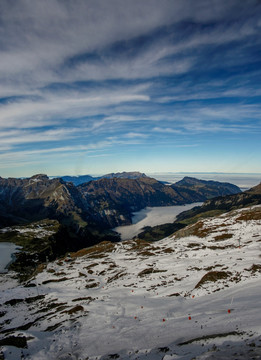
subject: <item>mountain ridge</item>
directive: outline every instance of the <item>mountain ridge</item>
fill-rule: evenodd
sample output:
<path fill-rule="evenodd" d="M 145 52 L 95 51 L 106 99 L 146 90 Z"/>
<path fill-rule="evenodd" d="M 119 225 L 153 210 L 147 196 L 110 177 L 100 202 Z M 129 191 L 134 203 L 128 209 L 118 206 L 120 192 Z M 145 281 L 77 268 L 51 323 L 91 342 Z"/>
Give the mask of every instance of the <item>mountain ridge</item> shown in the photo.
<path fill-rule="evenodd" d="M 77 186 L 81 184 L 105 178 L 109 179 L 114 178 L 121 178 L 138 179 L 141 177 L 146 177 L 146 175 L 137 171 L 133 171 L 135 172 L 124 172 L 110 173 L 100 176 L 96 176 L 96 177 L 89 175 L 69 176 L 70 175 L 65 176 L 57 177 L 60 178 L 66 182 L 71 182 L 75 185 Z"/>
<path fill-rule="evenodd" d="M 188 185 L 180 182 L 176 186 L 167 186 L 154 179 L 137 172 L 121 173 L 114 174 L 76 186 L 71 182 L 66 182 L 60 178 L 49 179 L 47 175 L 41 174 L 34 175 L 30 178 L 22 179 L 10 178 L 6 179 L 0 178 L 0 213 L 3 224 L 16 224 L 20 218 L 26 221 L 37 221 L 46 217 L 68 223 L 74 223 L 81 227 L 90 224 L 96 224 L 102 227 L 112 228 L 116 226 L 131 223 L 132 212 L 140 210 L 147 206 L 160 206 L 177 205 L 205 200 L 213 195 L 213 189 L 209 188 L 209 183 L 200 180 L 194 181 L 204 190 L 199 196 L 194 185 Z M 215 182 L 215 191 L 220 194 L 240 192 L 239 187 Z"/>

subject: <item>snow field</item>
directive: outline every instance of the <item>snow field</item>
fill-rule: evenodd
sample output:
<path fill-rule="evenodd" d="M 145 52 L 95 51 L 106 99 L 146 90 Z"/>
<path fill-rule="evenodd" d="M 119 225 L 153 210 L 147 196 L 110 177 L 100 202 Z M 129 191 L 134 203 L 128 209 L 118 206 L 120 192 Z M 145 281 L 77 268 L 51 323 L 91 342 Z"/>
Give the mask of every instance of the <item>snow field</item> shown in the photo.
<path fill-rule="evenodd" d="M 1 302 L 4 314 L 1 318 L 1 335 L 4 339 L 11 334 L 17 336 L 27 336 L 28 349 L 20 349 L 10 346 L 4 346 L 3 351 L 6 359 L 18 359 L 22 351 L 27 359 L 110 359 L 113 354 L 121 359 L 183 359 L 216 357 L 226 349 L 223 358 L 230 353 L 230 349 L 239 348 L 243 355 L 238 354 L 238 358 L 246 359 L 246 351 L 254 350 L 247 345 L 253 340 L 257 344 L 253 353 L 258 354 L 261 323 L 260 307 L 261 303 L 260 268 L 261 222 L 258 218 L 254 220 L 243 220 L 246 215 L 256 214 L 261 210 L 260 206 L 204 220 L 202 224 L 190 228 L 191 233 L 199 231 L 205 233 L 204 238 L 194 234 L 186 237 L 175 236 L 150 244 L 140 241 L 128 241 L 117 244 L 104 243 L 90 250 L 81 251 L 64 259 L 49 263 L 44 271 L 31 280 L 35 287 L 16 286 L 12 281 L 8 289 L 7 282 L 3 283 Z M 7 303 L 14 299 L 21 299 L 14 304 Z M 206 273 L 210 276 L 202 280 Z"/>

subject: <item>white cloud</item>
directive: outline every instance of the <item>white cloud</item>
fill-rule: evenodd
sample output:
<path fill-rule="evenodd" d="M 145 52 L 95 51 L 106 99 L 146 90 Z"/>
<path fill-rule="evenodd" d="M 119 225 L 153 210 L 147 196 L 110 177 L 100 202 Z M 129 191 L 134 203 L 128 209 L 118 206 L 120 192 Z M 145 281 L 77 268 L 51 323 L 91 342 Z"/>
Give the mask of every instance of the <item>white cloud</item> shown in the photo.
<path fill-rule="evenodd" d="M 46 96 L 45 99 L 37 101 L 28 100 L 5 104 L 0 106 L 0 112 L 1 116 L 0 121 L 0 129 L 14 127 L 21 128 L 42 127 L 44 126 L 62 124 L 66 119 L 83 117 L 103 112 L 103 108 L 114 105 L 118 105 L 122 103 L 135 102 L 145 102 L 150 100 L 149 96 L 145 94 L 141 94 L 138 86 L 136 92 L 134 87 L 130 87 L 122 91 L 121 89 L 108 91 L 108 90 L 99 91 L 96 93 L 74 95 L 70 97 L 68 95 L 64 96 L 50 95 Z"/>
<path fill-rule="evenodd" d="M 179 129 L 167 128 L 155 127 L 151 130 L 158 133 L 163 133 L 170 134 L 168 133 L 177 134 L 182 134 L 183 132 Z"/>

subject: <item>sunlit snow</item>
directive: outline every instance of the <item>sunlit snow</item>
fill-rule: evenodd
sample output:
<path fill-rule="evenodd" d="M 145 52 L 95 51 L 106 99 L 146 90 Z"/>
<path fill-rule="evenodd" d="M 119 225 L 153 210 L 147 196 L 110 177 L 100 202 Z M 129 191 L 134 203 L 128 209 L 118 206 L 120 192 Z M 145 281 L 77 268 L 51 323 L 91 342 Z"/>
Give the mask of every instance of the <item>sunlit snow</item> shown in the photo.
<path fill-rule="evenodd" d="M 235 352 L 237 359 L 245 359 L 261 355 L 261 317 L 260 313 L 261 299 L 260 279 L 261 222 L 260 218 L 261 206 L 257 206 L 251 209 L 241 210 L 215 218 L 210 218 L 188 228 L 192 235 L 182 238 L 182 233 L 153 243 L 146 243 L 142 241 L 127 241 L 115 244 L 103 243 L 90 249 L 84 250 L 48 264 L 44 270 L 29 281 L 27 285 L 35 287 L 16 286 L 3 281 L 12 274 L 3 275 L 1 302 L 2 306 L 1 329 L 2 339 L 14 334 L 19 337 L 26 336 L 28 348 L 17 348 L 9 346 L 2 346 L 5 357 L 12 360 L 20 358 L 22 353 L 29 360 L 63 359 L 149 359 L 156 360 L 193 359 L 232 359 Z"/>

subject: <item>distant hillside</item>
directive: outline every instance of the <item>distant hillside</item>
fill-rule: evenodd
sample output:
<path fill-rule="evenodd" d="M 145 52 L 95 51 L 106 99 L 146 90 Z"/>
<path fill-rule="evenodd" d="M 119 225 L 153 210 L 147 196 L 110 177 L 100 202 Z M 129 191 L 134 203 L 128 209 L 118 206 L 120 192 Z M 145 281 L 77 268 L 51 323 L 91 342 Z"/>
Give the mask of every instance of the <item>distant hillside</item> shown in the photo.
<path fill-rule="evenodd" d="M 235 194 L 240 192 L 239 188 L 235 185 L 229 183 L 225 183 L 216 181 L 212 181 L 200 180 L 195 178 L 189 177 L 185 177 L 180 181 L 176 182 L 176 183 L 170 186 L 183 197 L 189 201 L 192 197 L 198 201 L 204 201 L 214 197 L 227 195 L 231 194 Z"/>
<path fill-rule="evenodd" d="M 261 182 L 260 184 L 244 192 L 239 193 L 220 197 L 213 198 L 205 201 L 203 205 L 199 207 L 195 207 L 190 210 L 180 213 L 177 217 L 176 221 L 173 223 L 164 224 L 153 227 L 148 227 L 142 232 L 138 235 L 138 238 L 145 239 L 149 241 L 153 241 L 158 240 L 170 235 L 189 224 L 192 224 L 201 219 L 218 215 L 225 213 L 229 211 L 243 208 L 261 204 Z"/>
<path fill-rule="evenodd" d="M 95 180 L 98 180 L 104 178 L 112 179 L 113 178 L 119 178 L 134 179 L 138 179 L 142 177 L 146 177 L 147 176 L 143 173 L 137 172 L 123 172 L 119 173 L 111 173 L 98 177 L 93 177 L 89 175 L 69 176 L 62 176 L 61 179 L 66 182 L 72 182 L 75 186 Z"/>
<path fill-rule="evenodd" d="M 177 221 L 191 222 L 193 218 L 198 219 L 198 217 L 202 217 L 217 213 L 222 213 L 241 208 L 250 206 L 255 205 L 261 204 L 261 182 L 260 184 L 244 192 L 223 197 L 218 197 L 205 201 L 201 207 L 195 208 L 188 211 L 182 213 L 177 217 Z"/>
<path fill-rule="evenodd" d="M 76 186 L 81 184 L 84 183 L 94 180 L 96 180 L 97 179 L 89 175 L 81 175 L 79 176 L 62 176 L 61 179 L 66 182 L 71 182 Z"/>
<path fill-rule="evenodd" d="M 147 177 L 146 174 L 142 173 L 135 171 L 137 172 L 132 172 L 110 173 L 102 176 L 99 178 L 105 178 L 110 179 L 114 178 L 129 179 L 137 179 Z"/>

